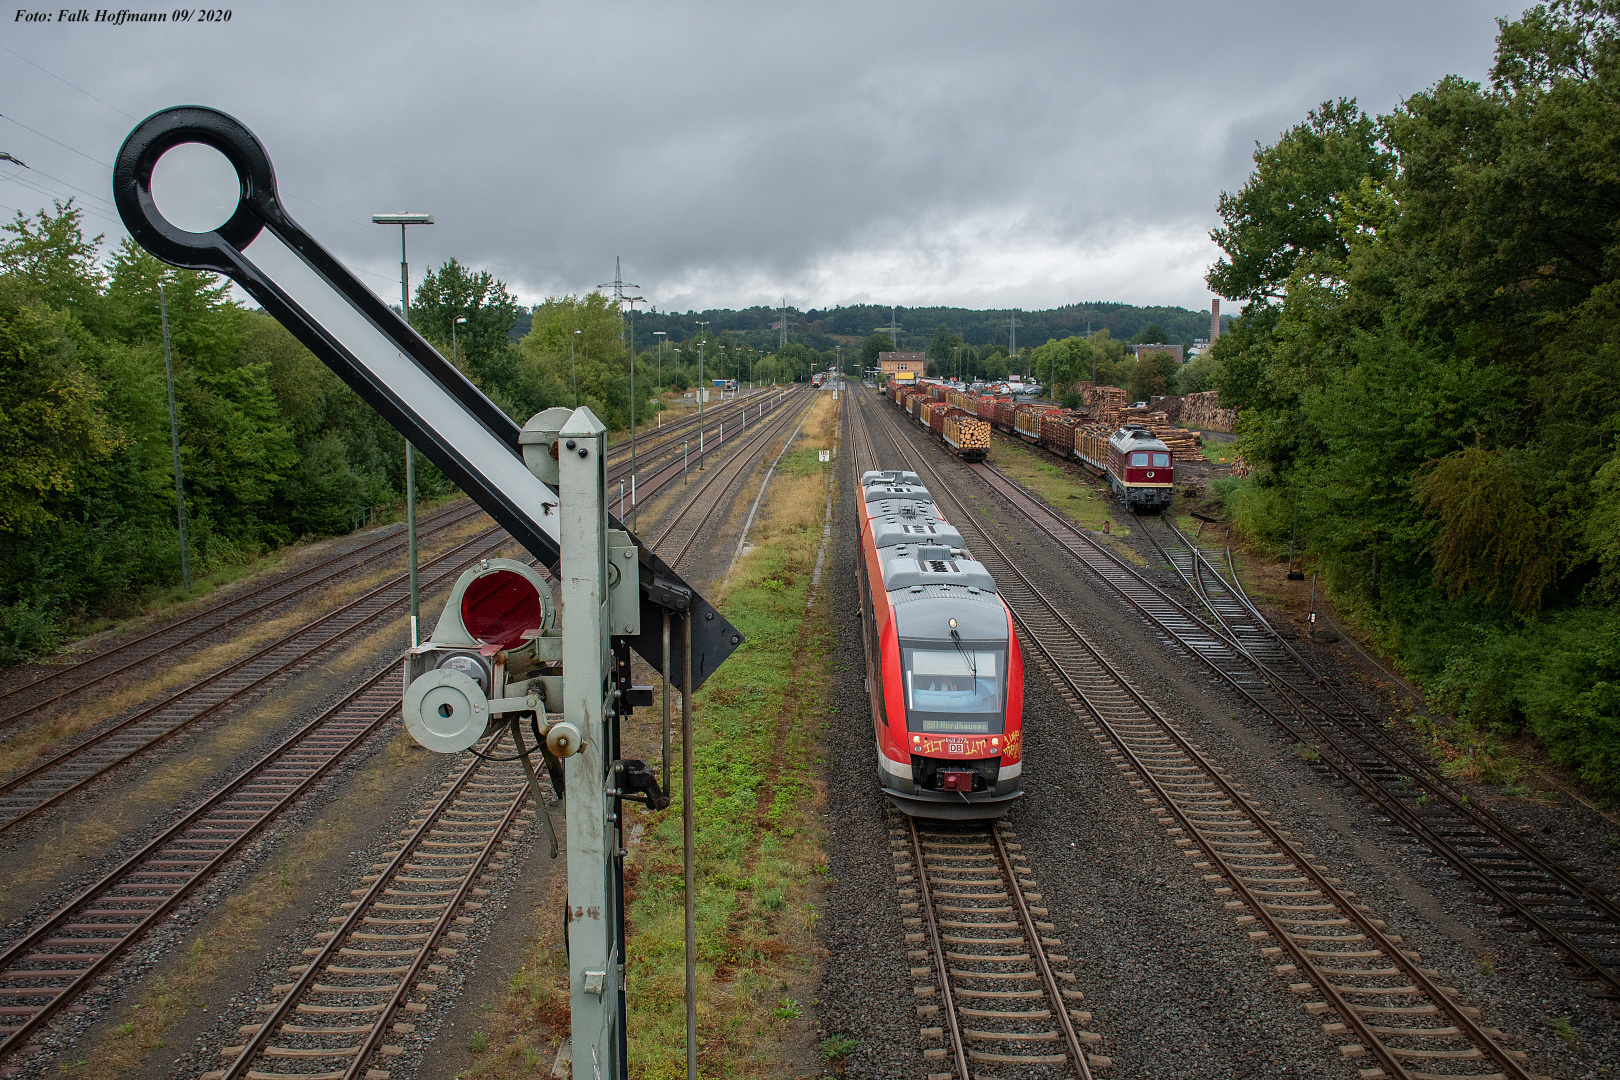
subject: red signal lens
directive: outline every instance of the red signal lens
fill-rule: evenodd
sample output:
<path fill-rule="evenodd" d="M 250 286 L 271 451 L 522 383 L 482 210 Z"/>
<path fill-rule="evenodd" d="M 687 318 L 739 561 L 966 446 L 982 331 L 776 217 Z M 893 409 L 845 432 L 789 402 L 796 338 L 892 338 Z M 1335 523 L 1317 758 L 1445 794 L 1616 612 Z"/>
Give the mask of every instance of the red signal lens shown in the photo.
<path fill-rule="evenodd" d="M 523 576 L 508 570 L 495 570 L 476 577 L 464 591 L 461 606 L 462 622 L 469 634 L 485 644 L 511 650 L 524 642 L 523 632 L 540 628 L 543 620 L 541 600 L 535 586 Z"/>

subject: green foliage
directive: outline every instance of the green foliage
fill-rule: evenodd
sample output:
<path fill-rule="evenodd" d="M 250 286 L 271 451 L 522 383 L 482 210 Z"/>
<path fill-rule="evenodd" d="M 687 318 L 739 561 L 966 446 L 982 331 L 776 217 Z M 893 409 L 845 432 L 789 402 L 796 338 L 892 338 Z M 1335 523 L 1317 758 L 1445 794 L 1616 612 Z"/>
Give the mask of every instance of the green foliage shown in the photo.
<path fill-rule="evenodd" d="M 1413 486 L 1419 504 L 1438 513 L 1444 526 L 1435 544 L 1435 580 L 1453 596 L 1476 587 L 1487 601 L 1511 586 L 1514 609 L 1525 613 L 1540 608 L 1542 593 L 1556 576 L 1559 559 L 1556 544 L 1549 541 L 1550 523 L 1528 496 L 1524 479 L 1506 455 L 1472 446 L 1427 464 L 1417 472 Z"/>
<path fill-rule="evenodd" d="M 823 1061 L 830 1063 L 836 1062 L 846 1057 L 858 1047 L 860 1041 L 844 1033 L 837 1033 L 828 1036 L 820 1043 L 819 1052 Z"/>
<path fill-rule="evenodd" d="M 85 239 L 82 232 L 83 214 L 70 200 L 65 204 L 56 201 L 54 216 L 40 210 L 31 220 L 18 212 L 15 220 L 0 227 L 15 238 L 0 244 L 0 272 L 26 283 L 30 298 L 56 310 L 75 309 L 80 318 L 94 322 L 101 312 L 101 290 L 106 280 L 96 261 L 102 236 Z"/>
<path fill-rule="evenodd" d="M 25 600 L 10 606 L 0 606 L 0 664 L 10 665 L 24 662 L 54 649 L 61 641 L 61 629 L 59 618 L 46 611 L 40 610 Z"/>
<path fill-rule="evenodd" d="M 0 457 L 7 465 L 0 473 L 0 529 L 25 536 L 64 513 L 63 501 L 123 446 L 124 440 L 105 412 L 103 389 L 81 354 L 86 337 L 69 315 L 28 298 L 28 292 L 15 277 L 0 278 Z"/>
<path fill-rule="evenodd" d="M 453 352 L 460 368 L 482 388 L 503 386 L 511 381 L 516 358 L 508 337 L 517 317 L 518 304 L 505 285 L 486 270 L 473 273 L 453 258 L 446 265 L 429 270 L 416 290 L 411 309 L 411 325 L 449 357 Z M 456 324 L 456 319 L 466 319 L 466 323 Z"/>
<path fill-rule="evenodd" d="M 1190 360 L 1179 368 L 1172 381 L 1173 393 L 1180 395 L 1199 393 L 1214 389 L 1220 366 L 1220 359 L 1211 351 L 1206 351 Z"/>
<path fill-rule="evenodd" d="M 1180 366 L 1171 353 L 1151 352 L 1135 359 L 1126 378 L 1127 395 L 1132 400 L 1150 401 L 1153 396 L 1172 393 L 1174 378 Z"/>
<path fill-rule="evenodd" d="M 1325 103 L 1270 147 L 1257 147 L 1254 156 L 1256 170 L 1247 185 L 1236 194 L 1223 193 L 1217 209 L 1224 224 L 1210 236 L 1227 253 L 1209 272 L 1208 283 L 1219 296 L 1255 300 L 1276 297 L 1300 261 L 1319 255 L 1342 259 L 1348 251 L 1337 220 L 1344 192 L 1358 189 L 1363 177 L 1378 183 L 1390 176 L 1395 162 L 1388 150 L 1377 143 L 1375 123 L 1350 98 Z"/>
<path fill-rule="evenodd" d="M 861 357 L 861 362 L 864 368 L 877 368 L 879 360 L 879 353 L 886 351 L 892 351 L 893 347 L 888 336 L 883 334 L 874 333 L 867 336 L 862 346 Z"/>
<path fill-rule="evenodd" d="M 1294 518 L 1326 581 L 1471 723 L 1490 731 L 1527 731 L 1600 791 L 1620 794 L 1620 704 L 1614 693 L 1614 601 L 1620 597 L 1620 222 L 1620 171 L 1620 0 L 1556 0 L 1502 25 L 1490 88 L 1452 77 L 1410 97 L 1390 116 L 1369 119 L 1350 101 L 1330 102 L 1255 156 L 1256 170 L 1244 190 L 1221 200 L 1223 257 L 1208 276 L 1218 292 L 1251 301 L 1208 355 L 1177 374 L 1178 390 L 1203 380 L 1239 409 L 1239 448 L 1256 473 L 1250 482 L 1224 487 L 1226 506 L 1243 528 L 1275 545 Z"/>

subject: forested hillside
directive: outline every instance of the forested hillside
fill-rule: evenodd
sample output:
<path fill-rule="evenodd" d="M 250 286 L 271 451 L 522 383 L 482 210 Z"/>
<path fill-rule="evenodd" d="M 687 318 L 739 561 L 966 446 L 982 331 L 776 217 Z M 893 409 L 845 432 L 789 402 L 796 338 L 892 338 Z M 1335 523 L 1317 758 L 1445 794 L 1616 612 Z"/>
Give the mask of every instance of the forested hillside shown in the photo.
<path fill-rule="evenodd" d="M 1489 774 L 1497 767 L 1502 736 L 1526 731 L 1608 797 L 1620 796 L 1620 188 L 1620 0 L 1559 0 L 1500 25 L 1495 65 L 1487 86 L 1452 77 L 1413 95 L 1388 116 L 1367 116 L 1352 99 L 1326 103 L 1270 146 L 1259 149 L 1248 185 L 1220 199 L 1222 260 L 1208 274 L 1215 292 L 1247 302 L 1242 316 L 1215 349 L 1212 377 L 1225 405 L 1241 407 L 1240 443 L 1257 474 L 1226 492 L 1227 503 L 1247 530 L 1282 547 L 1295 527 L 1333 591 L 1356 610 L 1464 725 L 1436 744 L 1458 770 Z"/>
<path fill-rule="evenodd" d="M 780 340 L 780 327 L 785 310 L 789 343 L 822 352 L 851 337 L 865 338 L 881 329 L 887 342 L 892 316 L 900 349 L 923 351 L 941 325 L 982 352 L 997 346 L 1007 353 L 1011 310 L 981 310 L 951 307 L 899 307 L 856 305 L 826 309 L 771 308 L 765 307 L 680 312 L 642 311 L 636 315 L 638 341 L 651 341 L 654 331 L 662 331 L 671 345 L 696 339 L 704 329 L 699 323 L 706 321 L 708 333 L 725 334 L 760 353 L 775 353 Z M 1131 340 L 1146 328 L 1156 328 L 1162 342 L 1187 344 L 1209 336 L 1209 313 L 1176 307 L 1141 307 L 1118 303 L 1086 303 L 1045 310 L 1016 312 L 1018 348 L 1106 329 L 1115 340 Z M 515 337 L 527 332 L 526 316 L 520 314 L 514 327 Z"/>

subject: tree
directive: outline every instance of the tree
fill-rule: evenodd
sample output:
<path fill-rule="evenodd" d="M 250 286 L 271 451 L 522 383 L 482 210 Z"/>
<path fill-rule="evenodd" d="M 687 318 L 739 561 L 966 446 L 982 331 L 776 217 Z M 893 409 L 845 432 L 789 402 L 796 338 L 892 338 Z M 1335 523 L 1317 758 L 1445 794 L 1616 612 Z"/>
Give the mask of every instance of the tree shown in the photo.
<path fill-rule="evenodd" d="M 24 536 L 61 515 L 65 497 L 77 493 L 86 476 L 124 447 L 125 440 L 105 410 L 104 392 L 82 359 L 83 335 L 66 311 L 53 311 L 43 303 L 27 299 L 27 289 L 13 276 L 0 277 L 0 456 L 7 464 L 0 472 L 0 530 Z"/>
<path fill-rule="evenodd" d="M 429 269 L 416 291 L 411 310 L 411 324 L 426 338 L 442 346 L 445 353 L 457 352 L 462 369 L 483 388 L 501 385 L 511 380 L 516 360 L 509 351 L 509 334 L 517 319 L 519 305 L 504 284 L 486 270 L 473 273 L 453 258 L 436 270 Z M 465 324 L 454 325 L 457 318 L 466 318 Z"/>
<path fill-rule="evenodd" d="M 1130 340 L 1132 344 L 1154 343 L 1159 344 L 1165 343 L 1165 331 L 1156 323 L 1149 323 Z"/>
<path fill-rule="evenodd" d="M 551 406 L 574 407 L 576 372 L 578 404 L 590 406 L 610 428 L 628 428 L 628 373 L 617 305 L 599 291 L 583 296 L 551 297 L 533 310 L 531 330 L 519 343 L 519 360 L 510 393 L 520 414 L 529 415 Z M 695 350 L 687 359 L 696 361 Z"/>
<path fill-rule="evenodd" d="M 188 506 L 198 521 L 197 535 L 202 544 L 215 534 L 225 543 L 255 550 L 264 542 L 276 543 L 291 538 L 285 526 L 267 512 L 277 485 L 298 460 L 295 443 L 269 383 L 269 366 L 245 354 L 247 315 L 228 295 L 228 284 L 210 274 L 166 266 L 126 239 L 115 254 L 108 296 L 119 335 L 129 344 L 161 348 L 162 337 L 159 286 L 161 282 L 168 313 Z"/>
<path fill-rule="evenodd" d="M 66 204 L 56 202 L 54 216 L 41 210 L 30 220 L 17 211 L 15 220 L 0 227 L 13 238 L 0 243 L 0 273 L 11 274 L 29 283 L 32 297 L 58 311 L 73 310 L 82 321 L 96 322 L 101 310 L 100 299 L 106 276 L 97 264 L 102 235 L 86 240 L 82 228 L 83 215 L 70 198 Z"/>
<path fill-rule="evenodd" d="M 861 359 L 864 368 L 874 369 L 878 367 L 880 353 L 886 351 L 892 351 L 893 347 L 889 337 L 884 334 L 875 333 L 868 336 L 862 346 Z"/>
<path fill-rule="evenodd" d="M 1210 235 L 1225 253 L 1206 276 L 1212 291 L 1224 297 L 1254 301 L 1276 299 L 1301 260 L 1319 254 L 1342 261 L 1349 253 L 1339 220 L 1347 192 L 1358 191 L 1364 178 L 1380 185 L 1392 176 L 1395 156 L 1378 142 L 1376 123 L 1360 110 L 1353 98 L 1323 103 L 1270 147 L 1255 146 L 1255 171 L 1239 193 L 1222 193 L 1217 210 L 1224 224 Z"/>
<path fill-rule="evenodd" d="M 925 353 L 926 358 L 947 367 L 953 358 L 956 347 L 962 342 L 960 336 L 951 332 L 945 323 L 939 324 Z"/>

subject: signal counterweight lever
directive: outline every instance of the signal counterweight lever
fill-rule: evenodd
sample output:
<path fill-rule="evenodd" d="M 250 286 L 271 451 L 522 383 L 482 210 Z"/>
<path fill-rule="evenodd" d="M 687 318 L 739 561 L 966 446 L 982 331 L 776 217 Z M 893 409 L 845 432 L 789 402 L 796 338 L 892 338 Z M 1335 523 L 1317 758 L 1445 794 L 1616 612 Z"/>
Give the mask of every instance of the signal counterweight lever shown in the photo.
<path fill-rule="evenodd" d="M 656 774 L 646 766 L 645 760 L 627 759 L 614 762 L 613 770 L 619 785 L 609 789 L 608 794 L 612 797 L 641 803 L 653 810 L 667 809 L 671 801 L 668 793 L 661 790 Z"/>

